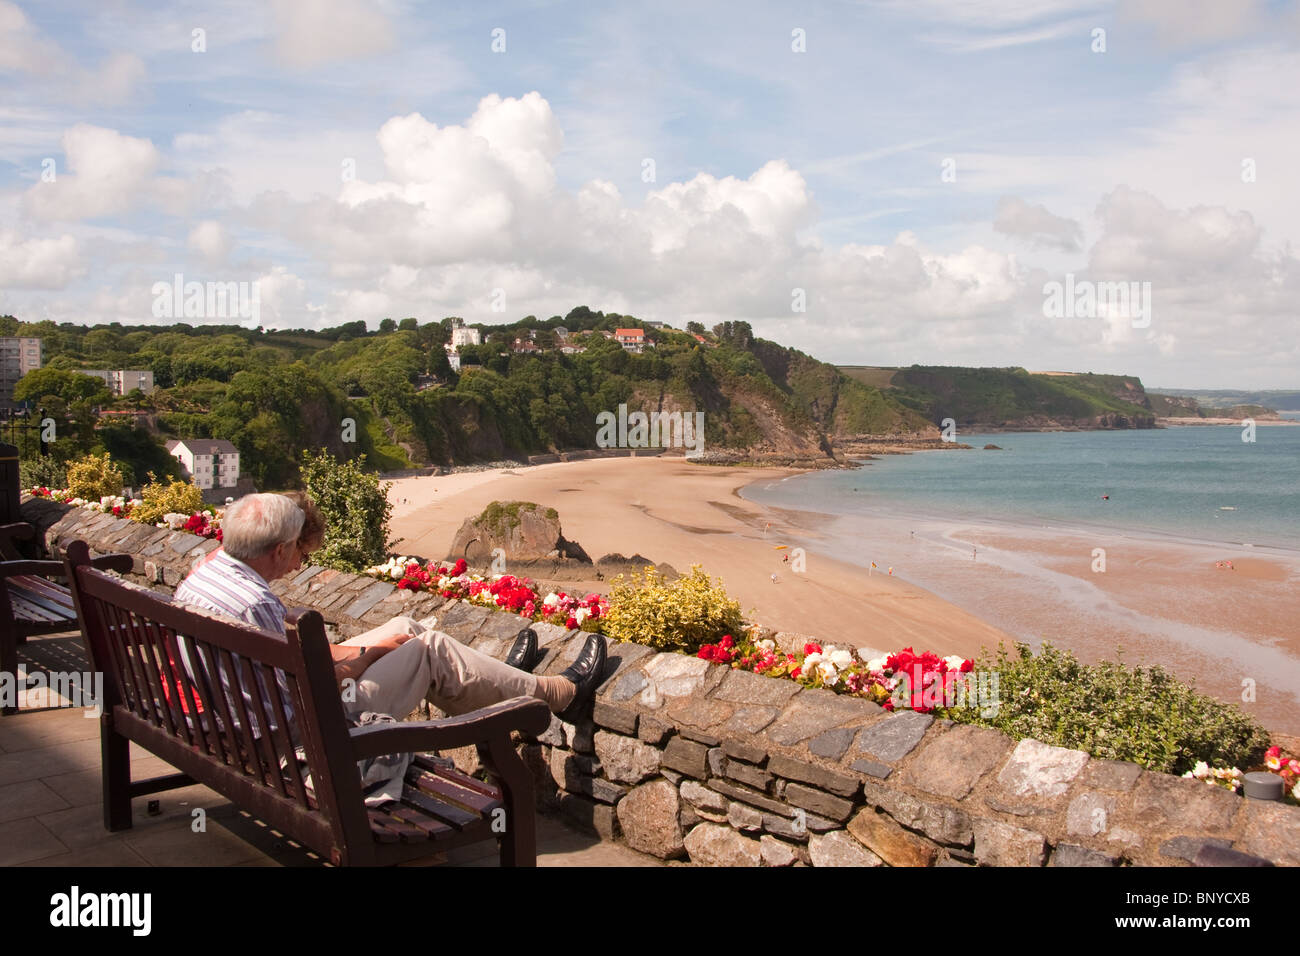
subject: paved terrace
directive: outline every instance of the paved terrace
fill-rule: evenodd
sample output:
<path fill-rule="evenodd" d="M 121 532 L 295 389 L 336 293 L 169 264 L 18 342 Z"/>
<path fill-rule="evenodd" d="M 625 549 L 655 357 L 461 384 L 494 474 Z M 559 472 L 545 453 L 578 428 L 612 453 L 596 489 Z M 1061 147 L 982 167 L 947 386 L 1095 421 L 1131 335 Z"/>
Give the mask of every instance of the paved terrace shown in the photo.
<path fill-rule="evenodd" d="M 102 822 L 98 720 L 88 719 L 82 707 L 53 706 L 44 689 L 20 693 L 20 714 L 0 719 L 0 866 L 324 866 L 326 862 L 262 824 L 207 787 L 197 785 L 132 800 L 134 828 L 116 833 L 107 832 Z M 538 865 L 543 866 L 658 866 L 660 860 L 570 829 L 554 819 L 538 815 Z M 32 638 L 18 649 L 20 662 L 29 671 L 89 671 L 79 634 Z M 487 842 L 448 853 L 447 865 L 497 866 L 496 844 Z M 169 764 L 132 744 L 132 776 L 136 779 L 176 772 Z M 206 832 L 192 830 L 193 811 L 200 808 L 206 812 Z M 156 813 L 149 813 L 150 801 L 157 801 Z"/>

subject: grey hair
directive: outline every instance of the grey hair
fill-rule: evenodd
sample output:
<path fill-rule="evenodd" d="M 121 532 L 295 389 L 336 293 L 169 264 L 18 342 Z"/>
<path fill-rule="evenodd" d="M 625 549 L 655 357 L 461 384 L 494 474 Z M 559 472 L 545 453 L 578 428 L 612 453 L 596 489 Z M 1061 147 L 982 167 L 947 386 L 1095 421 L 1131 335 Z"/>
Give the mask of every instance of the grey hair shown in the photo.
<path fill-rule="evenodd" d="M 288 498 L 277 494 L 250 494 L 240 499 L 226 509 L 222 522 L 222 547 L 229 556 L 245 562 L 260 559 L 280 544 L 297 540 L 305 519 L 303 511 Z"/>

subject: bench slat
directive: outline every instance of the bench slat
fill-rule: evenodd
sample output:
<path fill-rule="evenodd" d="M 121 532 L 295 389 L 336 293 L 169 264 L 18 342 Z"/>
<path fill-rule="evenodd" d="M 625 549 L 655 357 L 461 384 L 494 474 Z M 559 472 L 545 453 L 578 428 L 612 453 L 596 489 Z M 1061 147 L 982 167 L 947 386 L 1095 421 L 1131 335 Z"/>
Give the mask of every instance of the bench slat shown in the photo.
<path fill-rule="evenodd" d="M 428 773 L 421 773 L 408 776 L 408 784 L 416 787 L 440 800 L 449 802 L 481 815 L 487 815 L 503 805 L 501 800 L 492 798 L 465 787 L 459 786 L 451 781 Z"/>
<path fill-rule="evenodd" d="M 427 838 L 435 838 L 442 835 L 454 832 L 453 828 L 421 811 L 400 804 L 388 807 L 388 812 L 393 816 L 420 828 L 425 833 Z"/>
<path fill-rule="evenodd" d="M 412 762 L 416 767 L 445 778 L 461 786 L 475 791 L 493 799 L 498 799 L 502 796 L 500 789 L 490 784 L 467 775 L 425 754 L 415 754 Z"/>
<path fill-rule="evenodd" d="M 479 815 L 450 804 L 444 803 L 420 790 L 409 786 L 403 789 L 402 802 L 415 807 L 439 818 L 462 830 L 468 825 L 481 820 Z"/>

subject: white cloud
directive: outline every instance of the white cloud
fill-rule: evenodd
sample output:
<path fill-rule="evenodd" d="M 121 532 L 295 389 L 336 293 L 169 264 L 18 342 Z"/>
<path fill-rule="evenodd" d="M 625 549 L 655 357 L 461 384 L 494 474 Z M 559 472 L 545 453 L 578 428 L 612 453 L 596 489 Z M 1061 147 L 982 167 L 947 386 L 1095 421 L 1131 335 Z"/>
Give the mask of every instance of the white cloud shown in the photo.
<path fill-rule="evenodd" d="M 126 136 L 114 130 L 87 124 L 77 124 L 64 133 L 62 143 L 69 172 L 57 173 L 54 182 L 42 182 L 28 190 L 24 197 L 25 211 L 39 218 L 65 220 L 91 218 L 122 212 L 127 209 L 142 190 L 159 165 L 160 156 L 150 140 Z"/>
<path fill-rule="evenodd" d="M 996 231 L 1029 241 L 1033 244 L 1073 251 L 1080 249 L 1082 241 L 1082 228 L 1076 220 L 1054 215 L 1042 204 L 1031 204 L 1017 197 L 1007 196 L 999 201 L 993 227 Z"/>
<path fill-rule="evenodd" d="M 223 264 L 228 258 L 232 243 L 230 236 L 220 223 L 214 220 L 204 220 L 197 224 L 191 231 L 188 237 L 188 244 L 190 248 L 200 253 L 209 264 Z"/>
<path fill-rule="evenodd" d="M 21 239 L 14 231 L 0 231 L 0 287 L 44 289 L 61 289 L 85 272 L 77 241 L 71 235 L 64 235 L 56 239 L 33 238 Z"/>
<path fill-rule="evenodd" d="M 389 50 L 394 44 L 394 29 L 387 16 L 373 4 L 358 0 L 273 0 L 276 34 L 275 48 L 279 59 L 288 66 L 298 69 L 311 69 L 330 62 L 366 57 Z"/>

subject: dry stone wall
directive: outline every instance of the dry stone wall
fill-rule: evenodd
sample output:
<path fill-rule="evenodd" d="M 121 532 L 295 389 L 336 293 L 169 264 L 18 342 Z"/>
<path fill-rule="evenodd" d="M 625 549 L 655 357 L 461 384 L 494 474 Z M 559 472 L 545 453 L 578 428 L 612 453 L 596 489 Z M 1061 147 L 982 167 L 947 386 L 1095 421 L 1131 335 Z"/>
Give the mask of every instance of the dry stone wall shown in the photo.
<path fill-rule="evenodd" d="M 1300 865 L 1300 807 L 1249 800 L 1218 788 L 1027 739 L 1017 742 L 999 733 L 911 712 L 891 714 L 872 703 L 635 644 L 610 645 L 608 672 L 589 719 L 571 725 L 554 719 L 545 734 L 521 739 L 519 748 L 537 783 L 539 809 L 656 857 L 714 866 L 1105 866 L 1210 863 Z M 438 618 L 438 628 L 481 651 L 503 658 L 524 618 L 396 588 L 386 581 L 310 567 L 273 586 L 287 605 L 316 607 L 339 636 L 350 636 L 400 615 Z M 51 553 L 82 537 L 98 552 L 126 551 L 134 556 L 134 577 L 169 592 L 214 542 L 35 499 L 23 503 L 24 519 L 37 524 Z M 585 638 L 580 632 L 533 624 L 546 655 L 536 672 L 555 675 L 573 661 Z M 453 755 L 462 769 L 478 770 L 477 751 L 470 747 Z"/>

